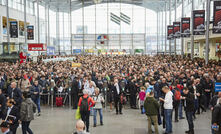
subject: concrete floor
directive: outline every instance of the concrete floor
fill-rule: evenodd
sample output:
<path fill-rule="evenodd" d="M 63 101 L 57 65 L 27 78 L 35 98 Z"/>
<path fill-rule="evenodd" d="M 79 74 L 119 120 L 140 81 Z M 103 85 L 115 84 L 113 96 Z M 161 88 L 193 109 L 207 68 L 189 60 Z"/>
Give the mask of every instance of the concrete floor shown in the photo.
<path fill-rule="evenodd" d="M 93 119 L 91 115 L 90 120 L 90 134 L 147 134 L 147 120 L 145 115 L 141 115 L 139 110 L 127 109 L 123 109 L 123 115 L 116 115 L 114 111 L 113 112 L 109 112 L 109 110 L 104 111 L 104 126 L 99 126 L 99 125 L 95 128 L 91 127 L 93 126 Z M 60 108 L 56 108 L 42 107 L 42 113 L 40 117 L 35 117 L 35 120 L 31 122 L 31 128 L 35 134 L 72 134 L 75 128 L 75 110 L 70 109 L 61 107 Z M 195 126 L 195 134 L 210 134 L 211 111 L 197 116 L 197 118 L 194 122 Z M 184 119 L 177 123 L 173 123 L 173 134 L 185 134 L 185 130 L 189 129 L 188 128 L 186 119 Z M 163 133 L 162 125 L 160 126 L 159 127 L 160 133 Z M 18 134 L 21 134 L 21 128 L 18 128 Z M 99 123 L 99 118 L 98 121 Z"/>

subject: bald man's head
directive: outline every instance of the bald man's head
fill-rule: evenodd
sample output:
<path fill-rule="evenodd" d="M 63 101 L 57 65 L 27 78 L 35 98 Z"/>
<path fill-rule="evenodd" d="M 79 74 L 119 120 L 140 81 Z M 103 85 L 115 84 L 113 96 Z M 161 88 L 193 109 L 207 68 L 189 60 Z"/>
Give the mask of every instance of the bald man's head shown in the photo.
<path fill-rule="evenodd" d="M 81 131 L 83 131 L 85 126 L 83 121 L 82 120 L 78 120 L 76 124 L 76 128 L 78 132 Z"/>

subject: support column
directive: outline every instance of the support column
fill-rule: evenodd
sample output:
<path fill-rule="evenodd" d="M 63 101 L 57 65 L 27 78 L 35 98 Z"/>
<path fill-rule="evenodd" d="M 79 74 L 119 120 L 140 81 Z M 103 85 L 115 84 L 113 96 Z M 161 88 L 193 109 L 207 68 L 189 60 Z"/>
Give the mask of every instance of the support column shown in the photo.
<path fill-rule="evenodd" d="M 39 13 L 39 0 L 37 0 L 37 21 L 38 33 L 38 37 L 37 42 L 40 43 L 40 26 Z"/>
<path fill-rule="evenodd" d="M 107 34 L 109 38 L 109 3 L 109 2 L 107 0 Z M 109 39 L 107 41 L 107 51 L 108 53 L 110 48 L 109 45 Z"/>
<path fill-rule="evenodd" d="M 210 0 L 207 0 L 207 3 L 206 14 L 207 12 L 206 21 L 207 19 L 206 24 L 206 49 L 205 60 L 206 64 L 208 64 L 209 58 L 209 37 L 210 29 L 209 31 L 210 21 Z"/>
<path fill-rule="evenodd" d="M 73 54 L 73 50 L 72 37 L 72 7 L 71 0 L 70 1 L 70 8 L 69 13 L 70 17 L 69 15 L 70 19 L 70 37 L 71 51 L 72 56 Z"/>
<path fill-rule="evenodd" d="M 167 2 L 165 0 L 165 29 L 164 27 L 165 31 L 165 49 L 164 54 L 166 54 L 167 50 Z"/>
<path fill-rule="evenodd" d="M 58 48 L 58 52 L 60 56 L 60 29 L 59 16 L 59 9 L 57 9 L 56 16 L 56 34 L 57 44 L 56 44 Z"/>
<path fill-rule="evenodd" d="M 47 31 L 47 25 L 48 27 L 47 23 L 48 23 L 47 17 L 48 19 L 47 14 L 48 16 L 47 12 L 48 14 L 47 9 L 47 4 L 45 2 L 45 42 L 48 47 L 48 43 L 47 45 L 48 41 L 48 37 L 46 36 L 48 36 Z"/>
<path fill-rule="evenodd" d="M 157 55 L 159 51 L 159 11 L 157 11 Z"/>
<path fill-rule="evenodd" d="M 65 24 L 64 17 L 64 12 L 62 13 L 63 21 L 63 38 L 62 36 L 63 42 L 63 52 L 65 52 L 65 45 L 64 42 L 65 44 L 64 39 L 65 41 L 64 32 L 64 22 Z"/>
<path fill-rule="evenodd" d="M 134 55 L 135 54 L 134 49 L 134 41 L 133 43 L 134 39 L 133 41 L 134 36 L 133 32 L 134 34 L 134 3 L 132 6 L 132 39 L 131 37 L 132 43 L 132 55 Z"/>
<path fill-rule="evenodd" d="M 8 0 L 6 0 L 6 10 L 7 24 L 7 37 L 8 51 L 9 54 L 10 50 L 9 52 L 10 47 L 10 39 L 9 28 L 10 30 L 9 23 L 9 13 Z"/>
<path fill-rule="evenodd" d="M 182 59 L 184 56 L 184 39 L 185 38 L 181 37 L 181 51 Z M 183 19 L 184 15 L 184 0 L 182 0 L 182 11 L 181 16 Z"/>
<path fill-rule="evenodd" d="M 97 40 L 96 42 L 97 36 L 96 26 L 97 24 L 97 18 L 96 20 L 97 17 L 96 10 L 97 12 L 96 8 L 97 9 L 96 5 L 97 7 L 97 3 L 95 3 L 95 49 L 97 48 Z"/>
<path fill-rule="evenodd" d="M 147 29 L 146 24 L 146 7 L 144 11 L 145 11 L 145 29 L 144 42 L 144 55 L 146 55 L 147 48 L 146 45 L 147 45 L 146 42 L 147 44 L 146 37 L 146 27 Z"/>
<path fill-rule="evenodd" d="M 26 18 L 26 14 L 27 12 L 26 12 L 26 0 L 24 0 L 24 36 L 25 36 L 25 44 L 24 45 L 27 46 L 27 18 Z M 20 47 L 19 47 L 19 50 L 20 50 Z M 20 45 L 19 45 L 20 46 Z"/>
<path fill-rule="evenodd" d="M 191 59 L 195 58 L 194 57 L 194 37 L 193 32 L 194 34 L 193 29 L 194 31 L 193 25 L 194 21 L 193 17 L 194 18 L 193 14 L 194 8 L 194 0 L 192 0 L 192 9 L 191 18 L 192 22 L 191 31 Z"/>
<path fill-rule="evenodd" d="M 169 0 L 169 25 L 171 25 L 171 0 Z M 171 56 L 171 40 L 169 40 L 169 52 Z"/>
<path fill-rule="evenodd" d="M 162 14 L 161 12 L 162 16 L 162 21 L 161 19 L 162 22 L 162 26 L 161 24 L 162 28 L 161 41 L 162 41 L 161 44 L 162 42 L 161 47 L 162 47 L 161 51 L 163 54 L 163 49 L 164 39 L 163 41 L 164 37 L 163 39 L 164 35 L 164 22 L 163 18 L 164 20 L 163 12 L 163 8 L 162 10 Z"/>
<path fill-rule="evenodd" d="M 48 3 L 48 7 L 47 10 L 48 14 L 47 19 L 48 17 L 48 24 L 47 22 L 48 28 L 47 26 L 48 30 L 48 35 L 47 38 L 48 36 L 48 40 L 47 44 L 50 45 L 50 16 L 49 18 L 50 14 L 49 9 L 50 9 L 50 5 Z"/>
<path fill-rule="evenodd" d="M 82 0 L 82 23 L 83 29 L 82 27 L 83 31 L 83 56 L 85 53 L 85 43 L 84 45 L 85 41 L 85 36 L 84 23 L 84 0 Z"/>
<path fill-rule="evenodd" d="M 175 15 L 174 22 L 176 22 L 177 12 L 177 0 L 175 0 Z M 176 57 L 176 37 L 174 40 L 174 54 Z"/>

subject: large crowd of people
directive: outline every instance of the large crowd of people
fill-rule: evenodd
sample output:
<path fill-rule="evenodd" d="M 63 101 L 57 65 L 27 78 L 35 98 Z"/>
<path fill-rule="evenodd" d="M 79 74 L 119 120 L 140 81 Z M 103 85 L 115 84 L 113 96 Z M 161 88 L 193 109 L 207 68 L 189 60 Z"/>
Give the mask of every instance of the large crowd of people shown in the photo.
<path fill-rule="evenodd" d="M 77 55 L 72 61 L 42 62 L 48 56 L 39 56 L 37 62 L 28 61 L 25 63 L 20 64 L 20 62 L 12 63 L 4 62 L 0 63 L 0 115 L 3 121 L 9 123 L 10 131 L 16 134 L 16 130 L 21 120 L 22 108 L 31 104 L 33 108 L 37 107 L 37 114 L 39 117 L 41 113 L 40 102 L 47 105 L 47 95 L 40 97 L 43 94 L 53 94 L 56 102 L 56 94 L 62 92 L 71 94 L 71 103 L 74 109 L 80 108 L 81 117 L 86 126 L 86 131 L 89 132 L 89 120 L 90 110 L 94 109 L 95 113 L 99 112 L 100 116 L 100 124 L 103 125 L 102 105 L 105 101 L 109 103 L 111 111 L 113 102 L 117 113 L 115 114 L 123 114 L 123 105 L 127 103 L 133 109 L 141 108 L 141 113 L 147 115 L 149 124 L 148 133 L 152 133 L 150 125 L 154 125 L 156 134 L 158 133 L 158 125 L 162 124 L 165 129 L 165 134 L 173 133 L 172 122 L 172 118 L 173 110 L 175 113 L 175 123 L 184 118 L 183 110 L 185 113 L 189 128 L 185 133 L 194 134 L 194 126 L 193 121 L 197 114 L 200 114 L 210 109 L 214 111 L 212 123 L 213 128 L 220 126 L 220 111 L 219 101 L 221 97 L 221 93 L 217 94 L 214 90 L 214 82 L 221 82 L 221 63 L 214 60 L 212 60 L 206 65 L 203 59 L 197 58 L 193 60 L 187 57 L 159 55 L 157 56 L 136 55 L 124 56 L 115 56 L 105 55 L 101 56 L 87 55 Z M 31 133 L 29 126 L 30 122 L 33 118 L 22 122 L 23 134 L 27 131 Z M 16 107 L 16 110 L 21 111 L 19 115 L 12 115 L 17 118 L 12 120 L 9 117 L 12 107 Z M 77 63 L 81 63 L 81 67 L 72 67 L 72 62 Z M 94 116 L 94 128 L 97 125 L 96 116 Z M 217 133 L 215 129 L 212 129 L 213 133 Z M 81 108 L 84 104 L 89 106 Z M 80 125 L 82 129 L 82 121 Z"/>

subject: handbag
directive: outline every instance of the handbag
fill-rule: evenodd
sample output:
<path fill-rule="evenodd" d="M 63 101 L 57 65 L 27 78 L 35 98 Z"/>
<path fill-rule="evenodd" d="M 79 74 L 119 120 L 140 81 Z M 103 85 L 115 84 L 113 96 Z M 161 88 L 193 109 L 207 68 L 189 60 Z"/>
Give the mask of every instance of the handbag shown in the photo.
<path fill-rule="evenodd" d="M 78 120 L 81 118 L 80 109 L 80 107 L 78 107 L 75 114 L 75 119 Z"/>

